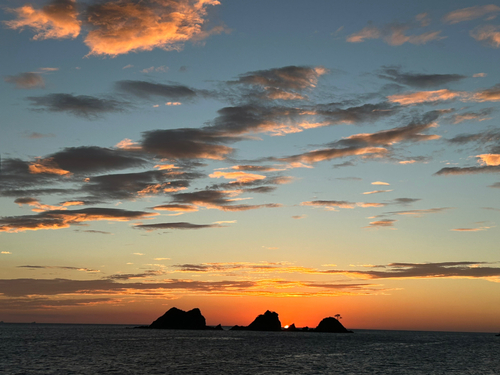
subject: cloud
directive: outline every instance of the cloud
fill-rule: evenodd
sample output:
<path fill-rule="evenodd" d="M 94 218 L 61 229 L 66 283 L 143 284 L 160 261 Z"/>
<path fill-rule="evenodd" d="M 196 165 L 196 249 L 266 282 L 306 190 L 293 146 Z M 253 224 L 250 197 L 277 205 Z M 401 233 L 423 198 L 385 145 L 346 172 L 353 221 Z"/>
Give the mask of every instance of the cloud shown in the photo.
<path fill-rule="evenodd" d="M 442 22 L 449 24 L 454 24 L 465 21 L 473 20 L 484 16 L 491 13 L 496 13 L 500 12 L 500 7 L 496 5 L 491 4 L 489 5 L 477 6 L 460 9 L 448 13 L 443 17 Z"/>
<path fill-rule="evenodd" d="M 389 151 L 385 148 L 381 147 L 348 147 L 344 148 L 327 148 L 281 158 L 272 159 L 279 161 L 290 163 L 294 163 L 298 162 L 303 163 L 310 164 L 322 161 L 326 161 L 332 159 L 350 156 L 368 155 L 377 156 L 384 156 Z"/>
<path fill-rule="evenodd" d="M 446 140 L 451 143 L 461 144 L 465 144 L 471 142 L 475 142 L 483 144 L 495 142 L 500 142 L 500 129 L 494 129 L 492 130 L 488 130 L 483 132 L 468 134 L 461 134 L 453 138 Z"/>
<path fill-rule="evenodd" d="M 396 66 L 386 66 L 382 68 L 382 74 L 377 75 L 381 78 L 390 80 L 396 83 L 418 88 L 427 88 L 444 85 L 448 83 L 457 82 L 463 79 L 467 78 L 467 76 L 456 74 L 421 74 L 417 73 L 401 72 L 401 68 Z"/>
<path fill-rule="evenodd" d="M 475 156 L 478 157 L 480 160 L 481 164 L 489 166 L 499 166 L 500 164 L 500 154 L 483 154 Z"/>
<path fill-rule="evenodd" d="M 489 173 L 496 173 L 500 172 L 500 166 L 482 166 L 478 167 L 446 167 L 441 169 L 433 175 L 460 175 L 466 174 Z"/>
<path fill-rule="evenodd" d="M 498 183 L 495 183 L 491 185 L 489 185 L 489 187 L 494 188 L 500 188 L 500 182 L 496 182 Z"/>
<path fill-rule="evenodd" d="M 78 224 L 89 221 L 97 221 L 101 220 L 110 221 L 126 221 L 135 220 L 157 215 L 157 213 L 150 213 L 142 211 L 131 211 L 119 209 L 103 208 L 87 208 L 73 211 L 57 210 L 45 211 L 35 215 L 16 216 L 4 217 L 0 219 L 0 232 L 6 232 L 11 233 L 20 232 L 28 230 L 57 229 L 67 228 L 71 225 Z"/>
<path fill-rule="evenodd" d="M 10 255 L 13 253 L 6 251 L 1 251 L 0 254 L 6 255 Z"/>
<path fill-rule="evenodd" d="M 175 0 L 143 1 L 124 0 L 93 4 L 87 7 L 87 24 L 90 29 L 84 41 L 90 49 L 89 55 L 106 55 L 115 56 L 131 52 L 150 51 L 156 48 L 167 50 L 180 50 L 185 41 L 202 39 L 213 33 L 220 33 L 224 28 L 218 27 L 208 31 L 202 27 L 206 20 L 207 6 L 220 4 L 218 0 Z"/>
<path fill-rule="evenodd" d="M 164 65 L 156 67 L 152 66 L 148 68 L 141 70 L 142 73 L 161 72 L 167 72 L 169 68 L 166 66 Z"/>
<path fill-rule="evenodd" d="M 52 269 L 71 270 L 82 271 L 90 273 L 98 273 L 101 271 L 99 270 L 92 269 L 80 267 L 64 266 L 49 266 L 29 265 L 23 265 L 21 266 L 16 266 L 19 268 L 26 268 L 35 270 L 36 269 Z"/>
<path fill-rule="evenodd" d="M 43 78 L 39 73 L 31 72 L 25 72 L 27 73 L 22 73 L 12 76 L 8 76 L 4 77 L 4 82 L 15 84 L 17 89 L 30 89 L 45 88 L 45 82 Z"/>
<path fill-rule="evenodd" d="M 421 217 L 428 214 L 441 213 L 453 208 L 447 207 L 442 207 L 440 208 L 422 209 L 410 210 L 398 211 L 386 212 L 380 215 L 378 215 L 371 218 L 374 218 L 396 215 L 400 215 L 417 217 Z"/>
<path fill-rule="evenodd" d="M 29 5 L 14 9 L 8 9 L 9 12 L 16 14 L 17 19 L 10 21 L 3 21 L 8 28 L 22 30 L 26 27 L 32 28 L 35 32 L 34 40 L 69 38 L 75 38 L 79 35 L 81 27 L 81 22 L 77 18 L 79 14 L 77 7 L 76 1 L 72 0 L 54 0 L 40 9 L 36 9 Z"/>
<path fill-rule="evenodd" d="M 363 194 L 367 195 L 370 194 L 374 194 L 381 193 L 390 192 L 394 190 L 374 190 L 376 191 L 363 192 Z"/>
<path fill-rule="evenodd" d="M 475 40 L 483 42 L 486 45 L 495 48 L 500 48 L 500 26 L 488 25 L 483 25 L 485 26 L 480 26 L 470 31 L 470 34 Z"/>
<path fill-rule="evenodd" d="M 394 103 L 398 103 L 401 105 L 409 105 L 432 102 L 443 101 L 451 100 L 456 99 L 463 97 L 464 93 L 462 92 L 453 91 L 446 89 L 440 89 L 442 90 L 428 91 L 422 91 L 411 93 L 397 94 L 386 97 L 390 102 Z"/>
<path fill-rule="evenodd" d="M 31 173 L 58 174 L 63 175 L 69 173 L 84 174 L 124 169 L 134 167 L 144 166 L 147 162 L 143 159 L 125 150 L 121 150 L 106 148 L 95 146 L 81 146 L 79 147 L 68 147 L 42 158 L 37 159 L 29 165 Z"/>
<path fill-rule="evenodd" d="M 457 124 L 466 121 L 479 121 L 479 122 L 492 119 L 492 118 L 488 116 L 493 112 L 493 108 L 485 108 L 476 112 L 465 112 L 460 114 L 456 114 L 452 116 L 452 122 L 453 124 Z"/>
<path fill-rule="evenodd" d="M 362 147 L 377 146 L 389 146 L 401 142 L 420 142 L 438 139 L 441 137 L 435 134 L 430 135 L 420 133 L 432 128 L 437 127 L 436 121 L 442 113 L 438 111 L 430 111 L 420 118 L 416 118 L 407 125 L 377 132 L 375 133 L 366 133 L 356 134 L 342 139 L 342 140 L 329 144 L 332 146 Z"/>
<path fill-rule="evenodd" d="M 500 84 L 497 84 L 491 88 L 480 91 L 478 91 L 472 95 L 472 99 L 471 100 L 478 102 L 496 102 L 500 101 Z M 500 38 L 500 37 L 500 33 L 499 32 L 499 37 Z"/>
<path fill-rule="evenodd" d="M 115 83 L 116 88 L 120 91 L 143 98 L 148 99 L 152 96 L 157 96 L 175 100 L 192 99 L 198 95 L 195 90 L 183 85 L 172 85 L 141 81 L 123 80 Z"/>
<path fill-rule="evenodd" d="M 99 98 L 92 96 L 83 95 L 75 96 L 71 94 L 57 93 L 55 94 L 49 94 L 44 96 L 32 97 L 27 98 L 33 106 L 42 107 L 38 110 L 43 110 L 51 112 L 67 112 L 76 116 L 88 119 L 95 119 L 100 116 L 107 113 L 120 112 L 124 111 L 128 103 L 112 99 Z"/>
<path fill-rule="evenodd" d="M 488 75 L 485 73 L 477 73 L 472 75 L 474 76 L 472 77 L 477 78 L 481 77 L 485 77 Z"/>
<path fill-rule="evenodd" d="M 55 135 L 51 133 L 47 134 L 44 134 L 36 132 L 32 132 L 30 133 L 26 133 L 26 134 L 22 136 L 29 139 L 35 139 L 48 138 L 55 137 Z"/>
<path fill-rule="evenodd" d="M 380 181 L 376 181 L 371 183 L 373 185 L 390 185 L 389 183 Z"/>
<path fill-rule="evenodd" d="M 143 151 L 165 158 L 178 159 L 193 159 L 202 158 L 207 159 L 222 160 L 232 153 L 233 149 L 222 144 L 236 141 L 238 138 L 227 137 L 219 135 L 215 133 L 201 129 L 189 128 L 182 128 L 178 129 L 155 130 L 144 132 L 142 140 L 140 143 Z"/>
<path fill-rule="evenodd" d="M 371 123 L 390 116 L 397 112 L 397 108 L 387 102 L 380 102 L 382 103 L 372 104 L 368 103 L 366 104 L 344 108 L 346 106 L 342 103 L 338 103 L 320 104 L 315 106 L 314 110 L 316 114 L 322 116 L 330 125 L 343 124 L 348 124 Z"/>
<path fill-rule="evenodd" d="M 336 211 L 336 208 L 341 208 L 352 209 L 356 207 L 368 208 L 371 207 L 382 207 L 387 204 L 381 203 L 354 202 L 343 201 L 329 200 L 316 200 L 314 201 L 310 201 L 302 202 L 301 205 L 302 206 L 325 207 L 328 210 Z"/>
<path fill-rule="evenodd" d="M 259 91 L 249 93 L 250 96 L 268 100 L 298 100 L 307 99 L 300 93 L 304 90 L 316 87 L 319 77 L 324 74 L 328 73 L 328 70 L 321 66 L 314 67 L 302 66 L 287 66 L 285 67 L 250 72 L 240 75 L 238 80 L 234 81 L 228 81 L 227 84 L 237 84 L 249 86 Z"/>
<path fill-rule="evenodd" d="M 490 228 L 491 227 L 479 227 L 477 228 L 461 228 L 451 229 L 451 231 L 462 232 L 471 232 L 484 231 Z"/>
<path fill-rule="evenodd" d="M 164 204 L 166 205 L 161 205 L 153 207 L 154 210 L 163 210 L 177 212 L 183 212 L 181 213 L 188 212 L 194 212 L 199 211 L 197 207 L 193 205 L 183 204 Z"/>
<path fill-rule="evenodd" d="M 198 177 L 198 174 L 184 174 L 181 172 L 171 175 L 172 172 L 156 171 L 148 171 L 144 172 L 101 175 L 89 178 L 81 189 L 81 192 L 89 194 L 88 199 L 95 199 L 99 201 L 104 199 L 127 200 L 143 197 L 166 194 L 186 189 L 189 185 L 191 179 Z"/>
<path fill-rule="evenodd" d="M 420 278 L 480 278 L 489 279 L 493 281 L 497 280 L 500 276 L 500 268 L 496 267 L 489 267 L 484 265 L 488 262 L 478 262 L 462 261 L 459 262 L 423 263 L 391 263 L 385 266 L 375 266 L 375 268 L 384 268 L 381 271 L 375 270 L 364 271 L 332 270 L 325 272 L 343 274 L 349 276 L 358 277 L 368 279 L 378 279 L 411 278 L 415 279 Z"/>
<path fill-rule="evenodd" d="M 230 191 L 208 190 L 200 190 L 194 192 L 173 194 L 173 199 L 174 203 L 187 204 L 194 205 L 211 209 L 217 209 L 223 211 L 244 211 L 253 209 L 268 208 L 274 208 L 281 207 L 281 205 L 273 203 L 269 204 L 251 205 L 243 204 L 232 204 L 238 199 L 232 198 L 242 192 L 240 191 Z"/>
<path fill-rule="evenodd" d="M 261 180 L 266 178 L 266 176 L 252 173 L 240 172 L 233 172 L 215 171 L 215 172 L 209 175 L 209 177 L 213 178 L 217 178 L 234 179 L 236 183 L 246 183 Z"/>
<path fill-rule="evenodd" d="M 298 220 L 298 219 L 302 219 L 307 217 L 307 215 L 296 215 L 292 216 L 292 218 Z"/>
<path fill-rule="evenodd" d="M 186 222 L 175 222 L 171 223 L 167 223 L 147 224 L 141 224 L 133 226 L 136 229 L 143 229 L 148 231 L 166 229 L 179 229 L 183 230 L 192 229 L 218 228 L 225 227 L 224 225 L 216 224 L 194 224 Z"/>
<path fill-rule="evenodd" d="M 382 38 L 384 42 L 392 46 L 399 46 L 405 43 L 409 43 L 417 45 L 425 44 L 434 40 L 440 40 L 446 37 L 440 36 L 441 31 L 430 31 L 415 35 L 406 35 L 406 31 L 416 27 L 414 23 L 401 23 L 395 22 L 383 26 L 382 28 L 377 27 L 370 24 L 359 31 L 348 36 L 347 35 L 346 41 L 352 43 L 359 43 L 363 42 L 367 39 L 377 39 Z"/>
<path fill-rule="evenodd" d="M 414 198 L 397 198 L 388 202 L 387 204 L 391 204 L 398 205 L 406 206 L 421 200 L 422 199 Z"/>
<path fill-rule="evenodd" d="M 366 228 L 387 228 L 394 229 L 396 228 L 392 228 L 394 224 L 397 220 L 391 219 L 384 219 L 382 220 L 374 221 L 369 223 L 369 226 L 363 227 Z"/>

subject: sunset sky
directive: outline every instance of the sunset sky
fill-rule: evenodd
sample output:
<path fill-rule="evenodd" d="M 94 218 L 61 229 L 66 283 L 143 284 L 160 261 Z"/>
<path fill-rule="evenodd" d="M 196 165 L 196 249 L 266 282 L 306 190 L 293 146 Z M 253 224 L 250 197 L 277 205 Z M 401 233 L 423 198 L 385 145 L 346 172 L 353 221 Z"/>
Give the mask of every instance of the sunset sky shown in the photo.
<path fill-rule="evenodd" d="M 500 331 L 500 105 L 500 5 L 471 1 L 403 1 L 189 0 L 47 1 L 4 0 L 1 10 L 0 47 L 1 159 L 0 188 L 0 320 L 7 322 L 47 322 L 148 324 L 173 306 L 183 309 L 200 308 L 208 324 L 246 325 L 266 310 L 278 311 L 283 325 L 316 326 L 322 318 L 339 313 L 346 328 L 473 331 Z"/>

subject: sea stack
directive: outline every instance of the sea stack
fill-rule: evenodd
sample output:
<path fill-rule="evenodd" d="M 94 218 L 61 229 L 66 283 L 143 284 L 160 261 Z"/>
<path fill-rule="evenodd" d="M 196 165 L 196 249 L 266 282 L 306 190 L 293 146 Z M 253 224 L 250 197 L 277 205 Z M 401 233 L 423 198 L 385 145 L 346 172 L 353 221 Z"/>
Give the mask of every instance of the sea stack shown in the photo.
<path fill-rule="evenodd" d="M 262 331 L 281 331 L 281 323 L 278 316 L 277 312 L 272 312 L 268 310 L 264 314 L 257 316 L 253 322 L 247 327 L 239 326 L 235 326 L 230 330 L 239 330 Z"/>
<path fill-rule="evenodd" d="M 174 307 L 169 310 L 162 316 L 153 322 L 148 328 L 163 329 L 179 329 L 200 330 L 204 330 L 207 328 L 205 319 L 198 308 L 193 309 L 187 312 Z"/>
<path fill-rule="evenodd" d="M 340 321 L 335 318 L 331 317 L 326 317 L 328 318 L 324 318 L 314 330 L 316 332 L 342 333 L 352 333 L 352 331 L 347 330 L 340 322 Z"/>

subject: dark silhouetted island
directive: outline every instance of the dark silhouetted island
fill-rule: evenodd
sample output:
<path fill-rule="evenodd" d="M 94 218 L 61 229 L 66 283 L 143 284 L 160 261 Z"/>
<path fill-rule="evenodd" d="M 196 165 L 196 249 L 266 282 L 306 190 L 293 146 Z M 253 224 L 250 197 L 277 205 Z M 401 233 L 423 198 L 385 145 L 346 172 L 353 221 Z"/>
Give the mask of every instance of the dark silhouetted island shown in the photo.
<path fill-rule="evenodd" d="M 306 327 L 298 328 L 293 324 L 284 328 L 281 327 L 281 323 L 277 313 L 268 310 L 264 314 L 258 315 L 250 325 L 246 326 L 242 326 L 236 325 L 229 330 L 262 331 L 277 331 L 300 332 L 316 332 L 339 333 L 353 333 L 343 326 L 338 319 L 331 317 L 324 318 L 315 329 Z M 199 308 L 195 308 L 189 311 L 184 311 L 173 307 L 160 317 L 148 326 L 141 326 L 135 328 L 156 329 L 202 330 L 224 330 L 220 324 L 214 327 L 206 325 L 206 321 Z"/>
<path fill-rule="evenodd" d="M 347 330 L 340 322 L 340 321 L 335 318 L 331 317 L 326 317 L 328 318 L 324 318 L 314 330 L 316 332 L 320 332 L 341 333 L 352 333 L 352 331 Z"/>
<path fill-rule="evenodd" d="M 231 330 L 238 330 L 261 331 L 280 331 L 282 330 L 280 321 L 277 312 L 272 312 L 268 310 L 263 314 L 258 316 L 250 325 L 246 326 L 239 326 L 237 325 L 231 328 Z"/>

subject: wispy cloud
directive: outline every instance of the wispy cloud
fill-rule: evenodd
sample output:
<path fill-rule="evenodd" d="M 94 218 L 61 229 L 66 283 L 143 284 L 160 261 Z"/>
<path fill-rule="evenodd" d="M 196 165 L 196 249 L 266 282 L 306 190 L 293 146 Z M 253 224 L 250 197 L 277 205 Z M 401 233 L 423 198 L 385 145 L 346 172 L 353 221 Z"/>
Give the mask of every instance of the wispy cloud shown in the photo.
<path fill-rule="evenodd" d="M 14 84 L 18 89 L 30 89 L 45 88 L 45 82 L 41 74 L 33 72 L 25 72 L 27 73 L 22 73 L 12 76 L 8 76 L 4 77 L 4 81 L 8 83 Z"/>
<path fill-rule="evenodd" d="M 454 24 L 465 21 L 473 20 L 484 16 L 490 14 L 495 14 L 500 13 L 500 7 L 491 3 L 490 5 L 486 5 L 470 7 L 456 10 L 448 13 L 443 17 L 442 22 L 450 24 Z"/>

